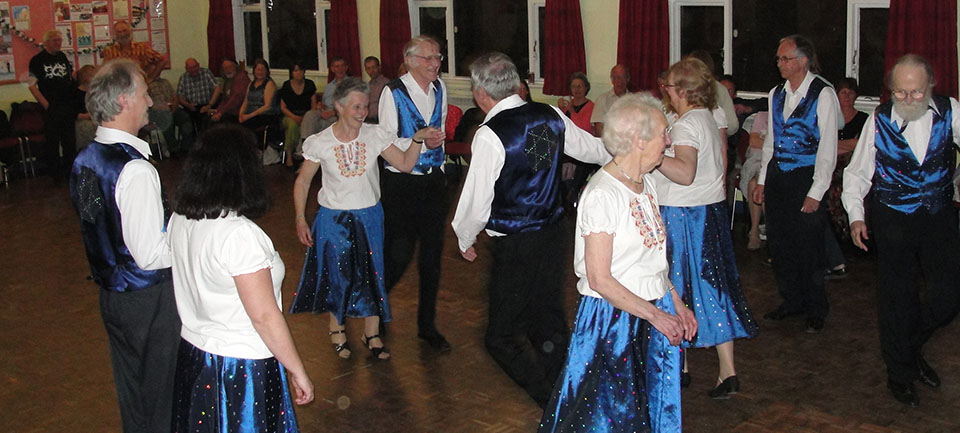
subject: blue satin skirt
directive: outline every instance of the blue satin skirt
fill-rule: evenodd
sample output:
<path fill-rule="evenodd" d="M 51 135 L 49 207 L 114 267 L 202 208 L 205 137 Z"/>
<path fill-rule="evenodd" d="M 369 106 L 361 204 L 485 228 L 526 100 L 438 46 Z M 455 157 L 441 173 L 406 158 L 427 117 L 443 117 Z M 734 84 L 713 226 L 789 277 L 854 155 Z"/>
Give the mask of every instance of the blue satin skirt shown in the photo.
<path fill-rule="evenodd" d="M 709 205 L 686 207 L 661 206 L 661 215 L 666 228 L 667 240 L 666 244 L 670 271 L 670 278 L 687 306 L 693 311 L 698 322 L 698 334 L 692 342 L 692 347 L 710 347 L 739 338 L 749 338 L 758 335 L 758 328 L 741 289 L 729 226 L 729 209 L 725 201 Z"/>
<path fill-rule="evenodd" d="M 666 338 L 646 321 L 619 310 L 603 299 L 583 296 L 580 301 L 565 366 L 554 387 L 553 393 L 542 417 L 539 432 L 681 432 L 681 424 L 679 376 L 680 372 L 679 348 L 670 345 Z M 672 311 L 672 304 L 667 298 L 654 302 L 658 307 L 666 311 Z"/>
<path fill-rule="evenodd" d="M 314 246 L 308 248 L 301 278 L 290 312 L 294 313 L 305 312 L 331 312 L 341 325 L 346 317 L 356 318 L 378 316 L 385 322 L 391 321 L 391 317 L 383 277 L 384 264 L 383 253 L 383 210 L 379 203 L 374 206 L 356 210 L 338 210 L 319 207 L 312 229 Z"/>
<path fill-rule="evenodd" d="M 284 368 L 275 358 L 259 359 L 240 359 L 210 354 L 181 339 L 178 355 L 174 389 L 174 408 L 172 432 L 177 433 L 292 433 L 299 432 Z"/>

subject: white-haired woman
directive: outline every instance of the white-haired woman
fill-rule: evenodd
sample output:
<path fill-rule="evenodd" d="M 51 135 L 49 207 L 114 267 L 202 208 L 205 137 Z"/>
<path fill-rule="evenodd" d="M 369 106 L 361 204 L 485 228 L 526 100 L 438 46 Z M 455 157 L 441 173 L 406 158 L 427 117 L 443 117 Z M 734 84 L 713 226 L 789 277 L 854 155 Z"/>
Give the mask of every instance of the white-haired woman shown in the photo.
<path fill-rule="evenodd" d="M 540 432 L 618 431 L 681 431 L 679 374 L 680 370 L 679 352 L 674 346 L 693 338 L 698 324 L 670 283 L 667 265 L 665 229 L 660 217 L 656 191 L 650 172 L 660 164 L 669 139 L 660 102 L 648 94 L 623 96 L 611 108 L 604 120 L 603 144 L 614 157 L 589 182 L 583 193 L 577 219 L 575 246 L 575 271 L 579 279 L 577 286 L 581 297 L 566 363 L 542 418 Z"/>

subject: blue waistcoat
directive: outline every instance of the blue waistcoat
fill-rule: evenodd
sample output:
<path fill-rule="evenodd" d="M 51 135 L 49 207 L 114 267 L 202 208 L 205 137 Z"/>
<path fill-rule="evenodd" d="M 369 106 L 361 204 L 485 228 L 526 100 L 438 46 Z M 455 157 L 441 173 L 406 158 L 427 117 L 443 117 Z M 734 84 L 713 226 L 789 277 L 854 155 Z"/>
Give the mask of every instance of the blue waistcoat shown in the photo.
<path fill-rule="evenodd" d="M 387 84 L 394 98 L 398 119 L 398 127 L 397 136 L 403 138 L 412 138 L 417 131 L 427 126 L 443 130 L 443 91 L 439 79 L 433 82 L 435 90 L 435 106 L 429 124 L 423 118 L 419 110 L 413 102 L 405 85 L 399 77 Z M 418 161 L 412 172 L 417 173 L 425 173 L 431 168 L 442 166 L 444 161 L 444 151 L 442 147 L 426 150 L 420 154 Z"/>
<path fill-rule="evenodd" d="M 494 187 L 494 198 L 489 219 L 486 228 L 505 234 L 511 234 L 538 230 L 559 220 L 563 213 L 562 201 L 560 197 L 560 159 L 563 153 L 565 123 L 549 105 L 538 103 L 527 103 L 518 107 L 502 111 L 485 123 L 502 141 L 505 153 L 504 164 Z"/>
<path fill-rule="evenodd" d="M 888 207 L 904 213 L 910 214 L 922 207 L 932 214 L 951 204 L 953 193 L 952 179 L 956 162 L 955 148 L 951 123 L 952 110 L 949 98 L 934 95 L 933 100 L 938 112 L 931 113 L 933 117 L 930 138 L 924 161 L 920 163 L 904 138 L 899 128 L 891 119 L 892 102 L 888 101 L 877 108 L 875 115 L 875 144 L 876 150 L 875 171 L 872 181 L 874 194 L 877 200 Z"/>
<path fill-rule="evenodd" d="M 143 270 L 136 263 L 124 242 L 121 224 L 121 217 L 115 198 L 116 183 L 121 171 L 126 163 L 134 159 L 144 159 L 135 148 L 126 144 L 105 144 L 94 141 L 78 154 L 73 165 L 70 182 L 70 193 L 73 204 L 81 219 L 81 229 L 87 255 L 94 281 L 103 289 L 122 292 L 144 289 L 171 279 L 171 269 Z M 166 222 L 169 216 L 166 200 L 162 200 Z"/>
<path fill-rule="evenodd" d="M 788 172 L 800 168 L 814 166 L 820 139 L 817 111 L 819 96 L 822 89 L 829 85 L 819 77 L 815 77 L 811 83 L 806 94 L 791 114 L 785 121 L 782 114 L 786 96 L 785 83 L 780 84 L 774 92 L 771 110 L 771 115 L 773 124 L 774 142 L 773 161 L 782 172 Z"/>

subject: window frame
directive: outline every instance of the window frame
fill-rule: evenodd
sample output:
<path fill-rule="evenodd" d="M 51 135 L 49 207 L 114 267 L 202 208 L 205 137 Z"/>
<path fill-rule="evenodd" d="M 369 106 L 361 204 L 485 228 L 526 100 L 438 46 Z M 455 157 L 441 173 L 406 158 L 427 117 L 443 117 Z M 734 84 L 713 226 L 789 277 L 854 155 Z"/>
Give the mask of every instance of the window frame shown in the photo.
<path fill-rule="evenodd" d="M 669 0 L 670 62 L 672 64 L 680 60 L 682 55 L 680 43 L 681 39 L 681 11 L 682 7 L 695 6 L 722 7 L 724 19 L 723 68 L 724 74 L 731 74 L 733 69 L 732 62 L 733 57 L 732 48 L 733 47 L 732 0 Z"/>
<path fill-rule="evenodd" d="M 269 41 L 269 29 L 267 17 L 267 4 L 282 0 L 232 0 L 233 8 L 235 55 L 237 59 L 246 59 L 246 32 L 244 14 L 256 12 L 260 13 L 261 31 L 261 42 L 263 49 L 263 57 L 272 65 L 273 63 L 270 58 Z M 312 75 L 317 75 L 325 77 L 328 75 L 327 54 L 327 33 L 324 18 L 324 11 L 329 11 L 331 7 L 330 0 L 315 0 L 315 10 L 314 15 L 317 34 L 317 44 L 318 70 L 314 71 L 306 71 Z M 285 70 L 272 68 L 271 73 Z"/>
<path fill-rule="evenodd" d="M 681 38 L 680 19 L 681 9 L 686 6 L 712 6 L 724 8 L 724 55 L 723 70 L 725 74 L 732 74 L 733 44 L 734 31 L 732 22 L 733 16 L 733 0 L 669 0 L 670 46 L 670 64 L 680 60 L 681 52 L 680 42 Z M 862 9 L 872 8 L 881 9 L 889 9 L 889 0 L 847 0 L 847 23 L 846 46 L 845 73 L 860 80 L 860 75 L 858 54 L 860 46 L 860 13 Z M 879 95 L 860 95 L 857 100 L 869 105 L 874 104 L 879 100 Z M 754 97 L 765 96 L 765 93 L 754 91 L 742 91 L 743 96 Z"/>
<path fill-rule="evenodd" d="M 455 46 L 456 30 L 454 23 L 454 0 L 408 0 L 409 4 L 411 27 L 411 37 L 421 34 L 419 20 L 420 8 L 432 8 L 441 7 L 445 8 L 447 51 L 444 55 L 448 62 L 448 70 L 442 72 L 445 76 L 445 80 L 465 80 L 469 81 L 469 77 L 452 75 L 450 71 L 457 71 Z M 539 39 L 539 12 L 537 8 L 541 7 L 545 8 L 546 0 L 526 0 L 528 17 L 528 55 L 531 71 L 535 71 L 536 80 L 532 84 L 536 83 L 542 85 L 542 76 L 539 67 L 539 53 L 543 43 Z"/>
<path fill-rule="evenodd" d="M 860 81 L 860 64 L 859 60 L 860 44 L 860 35 L 861 11 L 864 9 L 885 9 L 889 10 L 889 0 L 847 0 L 846 52 L 845 69 L 845 74 Z M 879 103 L 880 95 L 858 95 L 858 99 L 862 98 L 866 101 Z"/>

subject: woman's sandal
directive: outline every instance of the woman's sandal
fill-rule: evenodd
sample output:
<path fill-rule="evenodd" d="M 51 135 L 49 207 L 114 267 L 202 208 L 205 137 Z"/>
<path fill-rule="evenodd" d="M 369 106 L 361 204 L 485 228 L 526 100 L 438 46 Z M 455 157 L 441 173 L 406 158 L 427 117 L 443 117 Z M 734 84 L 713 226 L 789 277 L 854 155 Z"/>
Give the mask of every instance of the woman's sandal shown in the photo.
<path fill-rule="evenodd" d="M 386 360 L 390 358 L 390 353 L 388 349 L 384 346 L 380 347 L 371 347 L 369 343 L 375 339 L 379 339 L 383 341 L 379 334 L 367 337 L 365 334 L 362 338 L 364 344 L 372 353 L 374 357 L 380 360 Z"/>
<path fill-rule="evenodd" d="M 349 359 L 352 352 L 348 341 L 346 340 L 345 329 L 337 331 L 330 331 L 331 341 L 334 335 L 343 334 L 345 339 L 343 343 L 339 343 L 333 342 L 332 344 L 337 356 L 343 359 Z"/>

